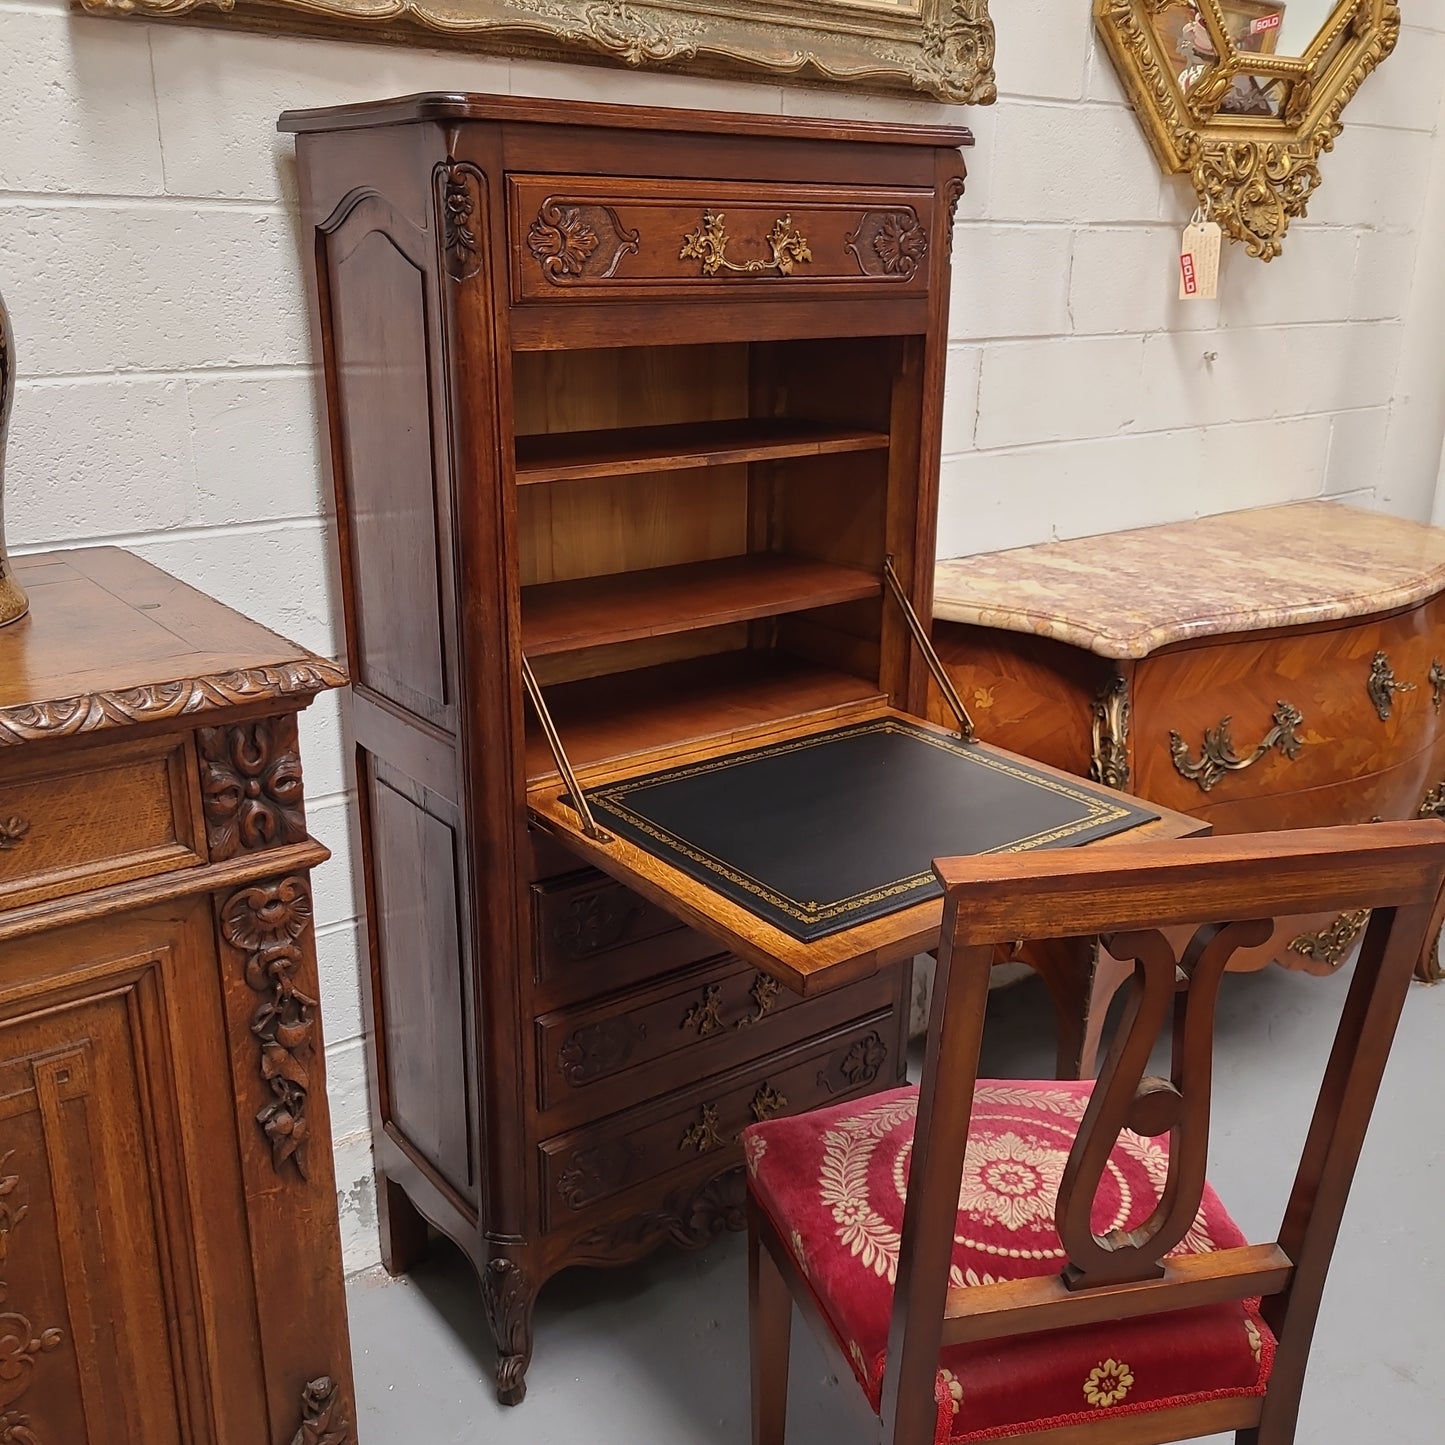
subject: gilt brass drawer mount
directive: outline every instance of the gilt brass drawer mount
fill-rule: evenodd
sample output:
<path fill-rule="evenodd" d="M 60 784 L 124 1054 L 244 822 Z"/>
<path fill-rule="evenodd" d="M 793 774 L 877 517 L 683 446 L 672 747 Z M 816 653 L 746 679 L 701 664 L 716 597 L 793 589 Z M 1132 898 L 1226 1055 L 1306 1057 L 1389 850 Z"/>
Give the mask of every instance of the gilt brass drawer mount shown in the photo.
<path fill-rule="evenodd" d="M 729 242 L 724 223 L 724 212 L 706 210 L 699 228 L 683 237 L 679 259 L 699 259 L 703 276 L 713 276 L 724 270 L 744 274 L 775 271 L 782 275 L 790 275 L 798 264 L 810 262 L 812 257 L 807 239 L 792 225 L 791 214 L 779 217 L 766 237 L 771 253 L 770 259 L 752 259 L 742 262 L 731 261 L 726 254 Z"/>
<path fill-rule="evenodd" d="M 1170 733 L 1170 753 L 1175 767 L 1181 776 L 1196 783 L 1202 791 L 1209 792 L 1226 773 L 1246 770 L 1275 750 L 1292 762 L 1297 758 L 1304 741 L 1296 731 L 1303 721 L 1302 714 L 1288 702 L 1279 701 L 1272 716 L 1273 726 L 1248 756 L 1240 756 L 1235 750 L 1230 731 L 1232 718 L 1227 716 L 1214 728 L 1205 730 L 1202 755 L 1197 759 L 1192 758 L 1183 737 L 1176 730 Z"/>
<path fill-rule="evenodd" d="M 1374 655 L 1366 685 L 1368 693 L 1381 721 L 1388 721 L 1392 715 L 1393 697 L 1395 693 L 1416 691 L 1416 684 L 1412 682 L 1401 683 L 1396 681 L 1385 651 L 1377 651 Z M 1433 671 L 1431 678 L 1432 686 L 1435 682 Z"/>

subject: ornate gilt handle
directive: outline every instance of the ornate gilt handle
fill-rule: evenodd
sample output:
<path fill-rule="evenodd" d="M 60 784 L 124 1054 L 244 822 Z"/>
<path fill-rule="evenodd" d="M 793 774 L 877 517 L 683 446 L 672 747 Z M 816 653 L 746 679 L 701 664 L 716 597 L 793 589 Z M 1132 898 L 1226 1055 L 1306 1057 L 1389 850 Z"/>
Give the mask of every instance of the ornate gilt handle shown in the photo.
<path fill-rule="evenodd" d="M 30 831 L 30 822 L 19 815 L 13 815 L 8 818 L 0 819 L 0 851 L 16 848 Z"/>
<path fill-rule="evenodd" d="M 1302 714 L 1288 702 L 1279 701 L 1273 715 L 1274 725 L 1248 757 L 1240 757 L 1235 751 L 1230 732 L 1231 717 L 1225 717 L 1215 729 L 1205 729 L 1203 755 L 1197 760 L 1190 758 L 1187 745 L 1179 733 L 1173 730 L 1170 735 L 1170 753 L 1176 770 L 1186 779 L 1196 782 L 1202 791 L 1209 792 L 1226 773 L 1249 768 L 1275 749 L 1293 762 L 1304 742 L 1295 731 L 1303 721 Z"/>
<path fill-rule="evenodd" d="M 700 1109 L 699 1120 L 685 1131 L 679 1144 L 679 1150 L 692 1149 L 699 1153 L 705 1153 L 717 1148 L 725 1147 L 729 1141 L 721 1131 L 717 1105 L 704 1103 Z M 754 1122 L 763 1122 L 778 1115 L 789 1107 L 789 1099 L 765 1080 L 757 1089 L 749 1105 L 749 1111 Z"/>
<path fill-rule="evenodd" d="M 1377 651 L 1374 656 L 1366 688 L 1381 720 L 1385 721 L 1391 719 L 1393 694 L 1397 692 L 1416 691 L 1416 684 L 1396 682 L 1385 651 Z"/>
<path fill-rule="evenodd" d="M 767 238 L 772 254 L 769 260 L 756 259 L 740 263 L 729 260 L 725 255 L 729 241 L 724 228 L 725 213 L 706 210 L 700 227 L 683 238 L 679 259 L 697 259 L 701 261 L 703 276 L 715 276 L 721 269 L 749 275 L 771 270 L 789 276 L 797 264 L 812 261 L 807 239 L 791 225 L 791 215 L 784 215 L 776 221 Z"/>
<path fill-rule="evenodd" d="M 712 983 L 704 989 L 701 1000 L 690 1008 L 682 1020 L 681 1028 L 695 1028 L 698 1038 L 706 1038 L 723 1030 L 726 1026 L 722 1017 L 722 988 L 720 983 Z M 742 1029 L 760 1021 L 770 1012 L 781 990 L 781 985 L 771 976 L 760 971 L 755 976 L 750 992 L 753 1003 L 752 1013 L 733 1022 L 733 1029 Z"/>

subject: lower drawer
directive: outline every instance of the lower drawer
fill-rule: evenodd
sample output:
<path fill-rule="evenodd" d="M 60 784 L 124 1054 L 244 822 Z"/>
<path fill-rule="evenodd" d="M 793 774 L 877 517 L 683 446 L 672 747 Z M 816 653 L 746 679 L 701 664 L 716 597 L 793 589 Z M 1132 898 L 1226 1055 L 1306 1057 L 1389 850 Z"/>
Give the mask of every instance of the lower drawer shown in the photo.
<path fill-rule="evenodd" d="M 673 973 L 663 982 L 618 994 L 578 1007 L 549 1012 L 536 1020 L 539 1106 L 544 1110 L 559 1108 L 573 1115 L 560 1125 L 619 1109 L 782 1048 L 807 1034 L 814 1034 L 891 1005 L 897 984 L 892 970 L 806 1001 L 768 975 L 730 955 Z"/>
<path fill-rule="evenodd" d="M 899 1028 L 893 1011 L 883 1010 L 670 1096 L 549 1139 L 539 1146 L 540 1189 L 544 1227 L 550 1231 L 576 1222 L 589 1211 L 639 1185 L 654 1181 L 703 1155 L 717 1155 L 719 1169 L 738 1156 L 737 1142 L 742 1129 L 753 1121 L 802 1112 L 895 1081 L 901 1062 L 894 1057 Z"/>

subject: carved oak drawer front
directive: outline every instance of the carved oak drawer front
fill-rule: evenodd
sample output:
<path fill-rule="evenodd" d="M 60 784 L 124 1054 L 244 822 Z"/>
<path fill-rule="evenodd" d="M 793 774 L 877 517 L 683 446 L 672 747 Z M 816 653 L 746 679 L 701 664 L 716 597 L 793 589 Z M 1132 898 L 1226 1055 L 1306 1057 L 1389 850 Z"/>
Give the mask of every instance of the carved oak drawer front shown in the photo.
<path fill-rule="evenodd" d="M 674 916 L 596 870 L 586 869 L 532 884 L 533 947 L 537 981 L 547 989 L 551 1003 L 571 1002 L 654 978 L 679 966 L 717 956 L 719 945 L 681 924 Z"/>
<path fill-rule="evenodd" d="M 199 792 L 187 739 L 170 736 L 77 750 L 58 757 L 50 767 L 37 770 L 27 756 L 25 773 L 0 756 L 0 907 L 14 907 L 39 899 L 68 895 L 105 885 L 204 863 L 201 825 L 197 816 Z"/>
<path fill-rule="evenodd" d="M 1373 772 L 1431 747 L 1440 727 L 1431 680 L 1432 662 L 1445 660 L 1440 628 L 1445 622 L 1445 598 L 1396 616 L 1314 632 L 1258 638 L 1240 635 L 1215 644 L 1158 654 L 1142 664 L 1134 702 L 1136 771 L 1132 788 L 1153 801 L 1196 814 L 1201 803 L 1294 792 Z M 1219 766 L 1228 757 L 1242 762 L 1238 769 Z"/>
<path fill-rule="evenodd" d="M 933 192 L 918 189 L 868 190 L 851 187 L 557 176 L 515 175 L 508 182 L 512 298 L 513 302 L 732 296 L 740 289 L 781 294 L 926 294 L 929 284 Z"/>
<path fill-rule="evenodd" d="M 691 1165 L 706 1155 L 721 1169 L 738 1159 L 738 1134 L 749 1122 L 803 1111 L 873 1088 L 896 1077 L 897 1066 L 887 1041 L 897 1030 L 890 1012 L 882 1011 L 714 1078 L 684 1093 L 616 1115 L 602 1124 L 571 1131 L 540 1144 L 543 1215 L 548 1230 L 568 1225 L 603 1200 Z"/>
<path fill-rule="evenodd" d="M 587 1094 L 590 1085 L 609 1083 L 596 1105 L 609 1113 L 666 1086 L 775 1050 L 808 1033 L 815 1033 L 890 1004 L 894 984 L 886 973 L 826 994 L 800 1009 L 801 998 L 755 967 L 730 956 L 680 972 L 657 985 L 610 997 L 587 1007 L 554 1011 L 537 1019 L 540 1094 L 544 1110 Z M 675 1079 L 655 1077 L 676 1072 Z"/>

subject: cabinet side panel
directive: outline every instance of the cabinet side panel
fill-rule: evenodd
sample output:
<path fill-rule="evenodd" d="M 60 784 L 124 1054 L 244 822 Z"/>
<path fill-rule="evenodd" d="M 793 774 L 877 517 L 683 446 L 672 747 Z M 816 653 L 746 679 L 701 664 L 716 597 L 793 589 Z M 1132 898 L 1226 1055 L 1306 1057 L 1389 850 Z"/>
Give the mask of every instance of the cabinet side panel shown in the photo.
<path fill-rule="evenodd" d="M 453 727 L 453 691 L 443 648 L 443 589 L 435 459 L 430 422 L 430 385 L 426 274 L 388 232 L 369 227 L 374 208 L 363 203 L 326 242 L 339 477 L 346 520 L 358 684 L 438 726 Z"/>
<path fill-rule="evenodd" d="M 375 929 L 379 968 L 377 1032 L 384 1078 L 383 1119 L 467 1202 L 475 1202 L 475 1172 L 470 1140 L 468 1061 L 457 838 L 454 823 L 441 814 L 451 811 L 420 788 L 374 760 L 369 770 L 370 854 L 376 904 Z"/>

